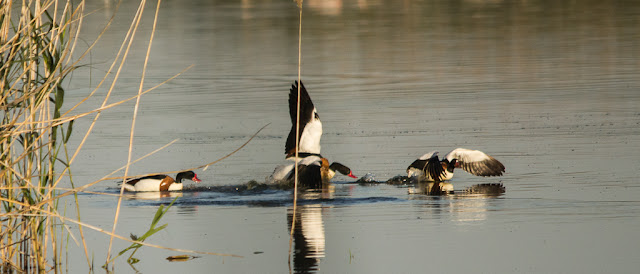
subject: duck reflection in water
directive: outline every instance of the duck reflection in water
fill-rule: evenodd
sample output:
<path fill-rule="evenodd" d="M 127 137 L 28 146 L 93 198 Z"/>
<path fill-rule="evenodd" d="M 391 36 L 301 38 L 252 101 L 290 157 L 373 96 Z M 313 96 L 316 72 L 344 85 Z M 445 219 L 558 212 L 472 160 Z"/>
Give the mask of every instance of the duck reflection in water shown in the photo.
<path fill-rule="evenodd" d="M 325 257 L 325 234 L 322 216 L 322 212 L 324 208 L 321 204 L 308 204 L 297 206 L 295 214 L 295 225 L 293 231 L 294 248 L 293 263 L 295 273 L 310 273 L 319 271 L 318 264 L 321 259 Z M 294 213 L 292 207 L 287 212 L 287 217 L 289 225 L 289 229 L 291 229 L 291 224 L 294 218 Z"/>
<path fill-rule="evenodd" d="M 443 195 L 462 194 L 471 194 L 487 196 L 497 196 L 505 193 L 505 187 L 500 183 L 491 183 L 477 184 L 459 191 L 455 192 L 451 183 L 441 182 L 429 182 L 421 181 L 416 183 L 414 188 L 409 188 L 409 194 Z"/>
<path fill-rule="evenodd" d="M 409 195 L 409 200 L 424 200 L 429 201 L 424 203 L 414 203 L 413 205 L 423 214 L 428 218 L 444 218 L 455 221 L 458 224 L 472 223 L 487 220 L 489 211 L 498 210 L 504 206 L 504 199 L 499 198 L 505 191 L 504 186 L 499 183 L 495 183 L 477 184 L 470 187 L 453 192 L 436 195 L 438 190 L 434 190 L 434 182 L 422 182 L 417 184 L 413 188 L 409 188 L 409 194 L 424 194 L 422 195 Z"/>
<path fill-rule="evenodd" d="M 170 198 L 182 197 L 184 193 L 180 192 L 170 191 L 160 191 L 158 192 L 133 192 L 125 194 L 125 198 L 126 197 L 130 199 L 153 200 L 158 200 Z"/>

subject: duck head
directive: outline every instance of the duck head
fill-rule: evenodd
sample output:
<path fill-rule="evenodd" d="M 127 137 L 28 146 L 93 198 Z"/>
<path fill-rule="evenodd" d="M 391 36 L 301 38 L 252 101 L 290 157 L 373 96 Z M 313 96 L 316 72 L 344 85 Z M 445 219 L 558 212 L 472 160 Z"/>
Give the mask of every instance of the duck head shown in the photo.
<path fill-rule="evenodd" d="M 455 168 L 460 167 L 460 163 L 456 160 L 458 159 L 453 159 L 450 161 L 446 159 L 443 159 L 441 163 L 444 169 L 450 173 L 453 173 Z"/>
<path fill-rule="evenodd" d="M 181 172 L 177 174 L 176 178 L 176 182 L 181 184 L 183 179 L 188 179 L 193 181 L 197 183 L 201 182 L 201 181 L 193 171 L 187 171 L 185 172 Z"/>
<path fill-rule="evenodd" d="M 358 178 L 354 175 L 353 175 L 351 170 L 347 167 L 342 164 L 337 162 L 333 162 L 329 167 L 330 170 L 332 174 L 331 177 L 333 177 L 334 176 L 336 171 L 339 172 L 344 175 L 348 176 L 352 178 Z"/>

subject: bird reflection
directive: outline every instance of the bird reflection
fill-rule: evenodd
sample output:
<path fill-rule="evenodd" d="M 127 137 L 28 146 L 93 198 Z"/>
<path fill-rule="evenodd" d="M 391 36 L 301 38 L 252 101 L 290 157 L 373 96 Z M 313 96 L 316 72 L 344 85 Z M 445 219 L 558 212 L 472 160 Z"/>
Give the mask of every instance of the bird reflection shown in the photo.
<path fill-rule="evenodd" d="M 439 182 L 431 182 L 421 181 L 416 183 L 414 188 L 409 189 L 410 194 L 416 194 L 437 195 L 445 195 L 454 193 L 453 186 L 451 183 Z"/>
<path fill-rule="evenodd" d="M 326 182 L 324 183 L 323 183 L 321 188 L 313 189 L 306 189 L 300 190 L 298 194 L 301 199 L 309 200 L 324 199 L 330 199 L 334 198 L 335 192 L 335 185 L 331 183 Z"/>
<path fill-rule="evenodd" d="M 182 197 L 184 195 L 180 192 L 170 191 L 154 191 L 150 192 L 133 192 L 126 196 L 131 199 L 152 200 L 157 200 L 161 199 L 170 198 Z"/>
<path fill-rule="evenodd" d="M 325 234 L 322 216 L 323 206 L 320 204 L 311 204 L 307 205 L 297 206 L 295 214 L 295 226 L 293 230 L 294 249 L 293 259 L 294 273 L 310 273 L 317 272 L 320 259 L 325 257 Z M 287 218 L 290 226 L 294 217 L 293 209 L 288 209 Z"/>
<path fill-rule="evenodd" d="M 461 190 L 443 192 L 440 187 L 432 182 L 423 182 L 415 185 L 415 188 L 409 190 L 409 194 L 427 194 L 425 195 L 411 195 L 409 200 L 428 200 L 433 202 L 422 204 L 417 204 L 421 212 L 430 213 L 434 216 L 441 217 L 448 216 L 453 220 L 463 223 L 475 222 L 486 220 L 489 208 L 501 199 L 495 199 L 504 194 L 505 190 L 503 185 L 499 183 L 477 184 Z M 447 188 L 446 182 L 442 189 Z M 440 181 L 440 185 L 444 184 Z"/>
<path fill-rule="evenodd" d="M 505 187 L 500 183 L 494 183 L 476 184 L 462 190 L 454 191 L 452 184 L 444 182 L 429 182 L 421 181 L 416 183 L 414 187 L 409 189 L 410 194 L 442 195 L 459 194 L 474 194 L 486 196 L 488 197 L 493 196 L 498 196 L 505 193 Z"/>

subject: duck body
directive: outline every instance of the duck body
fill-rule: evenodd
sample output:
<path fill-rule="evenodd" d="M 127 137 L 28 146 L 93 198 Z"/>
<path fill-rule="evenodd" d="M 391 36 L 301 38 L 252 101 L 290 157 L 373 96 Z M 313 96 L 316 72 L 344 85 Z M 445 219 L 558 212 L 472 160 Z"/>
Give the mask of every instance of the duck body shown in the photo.
<path fill-rule="evenodd" d="M 333 176 L 335 172 L 331 173 L 329 170 L 329 161 L 325 158 L 321 158 L 316 156 L 312 156 L 301 160 L 298 166 L 298 181 L 301 186 L 307 188 L 318 189 L 323 187 L 323 185 L 328 185 Z M 293 171 L 288 176 L 287 180 L 291 181 L 294 180 L 295 175 Z"/>
<path fill-rule="evenodd" d="M 178 191 L 183 189 L 182 179 L 189 179 L 197 183 L 201 181 L 194 172 L 190 171 L 178 173 L 175 180 L 171 177 L 163 174 L 146 176 L 144 177 L 132 179 L 125 182 L 124 187 L 126 191 L 136 192 L 165 191 Z"/>
<path fill-rule="evenodd" d="M 437 151 L 433 151 L 423 155 L 412 163 L 407 169 L 408 177 L 418 181 L 441 181 L 450 180 L 453 176 L 455 168 L 460 168 L 473 175 L 486 177 L 489 176 L 502 176 L 505 170 L 504 166 L 501 162 L 479 150 L 473 150 L 462 148 L 457 148 L 446 154 L 442 160 L 439 159 Z"/>
<path fill-rule="evenodd" d="M 328 160 L 316 155 L 298 159 L 298 177 L 300 185 L 307 188 L 321 188 L 324 183 L 328 183 L 335 177 L 336 173 L 339 173 L 352 178 L 357 178 L 347 166 L 337 162 L 330 164 Z M 277 181 L 282 182 L 293 182 L 295 174 L 294 169 L 295 163 L 279 166 L 278 166 L 267 180 L 271 182 Z"/>

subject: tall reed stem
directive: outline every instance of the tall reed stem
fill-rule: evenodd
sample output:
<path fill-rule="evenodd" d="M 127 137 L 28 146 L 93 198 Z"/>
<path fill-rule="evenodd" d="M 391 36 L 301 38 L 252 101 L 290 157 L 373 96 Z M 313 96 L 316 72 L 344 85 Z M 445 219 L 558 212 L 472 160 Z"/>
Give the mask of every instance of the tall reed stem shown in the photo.
<path fill-rule="evenodd" d="M 153 26 L 143 67 L 142 72 L 140 83 L 133 114 L 130 135 L 128 154 L 127 163 L 124 176 L 126 177 L 128 173 L 131 162 L 132 155 L 133 149 L 133 140 L 137 115 L 143 89 L 145 76 L 148 62 L 152 44 L 157 24 L 158 15 L 161 2 L 162 1 L 158 0 Z M 120 191 L 120 196 L 117 203 L 116 212 L 114 219 L 112 234 L 114 234 L 118 221 L 120 211 L 122 196 L 124 193 L 124 188 L 126 179 L 123 180 Z M 107 257 L 107 262 L 109 262 L 111 257 L 111 251 L 113 240 L 113 235 L 110 239 L 109 247 Z M 144 5 L 145 1 L 143 0 L 141 3 L 141 9 L 140 13 L 142 13 L 144 9 Z M 138 17 L 138 23 L 140 17 Z"/>
<path fill-rule="evenodd" d="M 295 0 L 298 6 L 299 10 L 298 53 L 298 74 L 297 78 L 298 82 L 297 89 L 297 96 L 296 123 L 296 135 L 294 169 L 294 182 L 293 215 L 291 226 L 289 244 L 289 254 L 288 259 L 290 271 L 291 273 L 291 262 L 292 252 L 293 238 L 295 226 L 295 219 L 297 207 L 298 185 L 298 164 L 299 148 L 300 106 L 301 77 L 301 62 L 302 54 L 301 56 L 302 24 L 302 6 L 303 0 Z"/>

